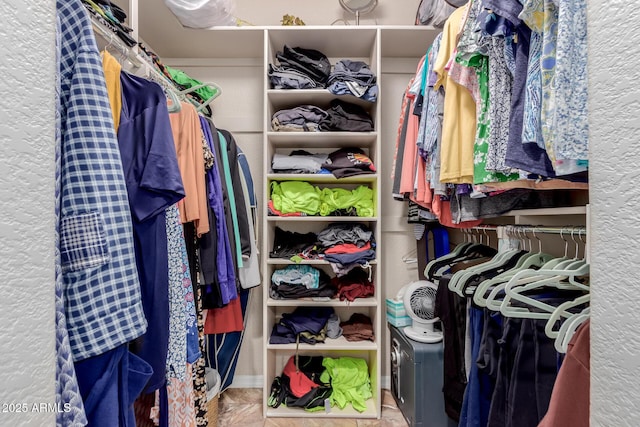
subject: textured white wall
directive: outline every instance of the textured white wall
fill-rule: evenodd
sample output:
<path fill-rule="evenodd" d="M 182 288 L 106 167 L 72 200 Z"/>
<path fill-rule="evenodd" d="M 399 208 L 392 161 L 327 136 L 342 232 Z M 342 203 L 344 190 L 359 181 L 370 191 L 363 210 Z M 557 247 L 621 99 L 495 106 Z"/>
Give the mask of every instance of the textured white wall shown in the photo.
<path fill-rule="evenodd" d="M 0 4 L 0 95 L 0 201 L 0 254 L 2 277 L 0 281 L 0 323 L 2 330 L 0 337 L 0 385 L 0 426 L 46 426 L 55 424 L 55 414 L 32 412 L 33 403 L 55 403 L 54 256 L 54 138 L 55 4 L 53 0 L 26 2 L 22 0 L 3 0 Z M 16 413 L 18 409 L 25 409 L 22 404 L 26 404 L 27 413 Z"/>
<path fill-rule="evenodd" d="M 640 382 L 637 377 L 640 367 L 640 285 L 637 274 L 640 263 L 640 223 L 637 218 L 640 205 L 640 89 L 640 70 L 637 59 L 640 54 L 640 44 L 637 35 L 640 31 L 640 9 L 623 0 L 588 0 L 590 139 L 591 143 L 590 164 L 592 279 L 591 426 L 637 427 L 640 423 Z"/>

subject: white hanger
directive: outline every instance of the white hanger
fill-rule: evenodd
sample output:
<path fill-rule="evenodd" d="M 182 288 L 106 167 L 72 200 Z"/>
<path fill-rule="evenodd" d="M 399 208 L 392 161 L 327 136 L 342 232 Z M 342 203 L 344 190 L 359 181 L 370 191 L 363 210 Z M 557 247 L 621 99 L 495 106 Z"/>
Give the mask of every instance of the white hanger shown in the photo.
<path fill-rule="evenodd" d="M 590 310 L 591 309 L 587 308 L 580 313 L 575 315 L 566 321 L 563 325 L 568 325 L 564 328 L 564 332 L 557 337 L 554 343 L 554 346 L 558 352 L 565 353 L 567 352 L 569 343 L 570 343 L 577 330 L 590 316 Z"/>
<path fill-rule="evenodd" d="M 499 267 L 508 261 L 520 251 L 520 249 L 516 249 L 514 250 L 510 250 L 499 252 L 490 260 L 484 263 L 476 265 L 454 274 L 448 285 L 449 290 L 453 291 L 462 297 L 466 296 L 463 291 L 462 287 L 465 282 L 474 275 L 482 273 Z"/>
<path fill-rule="evenodd" d="M 181 95 L 186 95 L 195 91 L 200 88 L 207 87 L 213 89 L 214 93 L 209 99 L 205 100 L 202 104 L 195 102 L 192 103 L 196 106 L 196 111 L 200 112 L 208 106 L 217 98 L 222 94 L 222 88 L 217 84 L 213 82 L 205 82 L 200 84 L 199 84 L 178 92 Z"/>
<path fill-rule="evenodd" d="M 425 277 L 435 263 L 443 262 L 442 261 L 452 260 L 456 258 L 462 254 L 464 250 L 471 246 L 471 242 L 467 241 L 467 229 L 461 229 L 465 237 L 464 241 L 456 246 L 451 252 L 435 259 L 431 260 L 426 266 L 424 272 Z"/>
<path fill-rule="evenodd" d="M 566 270 L 524 270 L 516 274 L 504 287 L 505 296 L 500 305 L 500 311 L 504 316 L 521 318 L 544 319 L 548 319 L 557 307 L 551 305 L 522 294 L 522 292 L 527 291 L 545 286 L 554 286 L 562 288 L 589 290 L 588 286 L 575 281 L 575 277 L 589 274 L 589 265 L 585 263 L 576 269 Z M 544 311 L 541 313 L 529 311 L 526 307 L 515 307 L 510 304 L 512 300 L 522 302 L 529 306 L 537 308 Z M 571 313 L 565 311 L 560 312 L 566 317 L 571 316 Z M 569 284 L 559 282 L 568 277 L 570 280 Z M 549 276 L 540 280 L 538 276 Z M 530 281 L 532 276 L 536 279 L 532 282 Z"/>
<path fill-rule="evenodd" d="M 572 228 L 572 238 L 576 244 L 576 254 L 574 258 L 568 259 L 568 241 L 564 239 L 564 230 L 560 230 L 560 235 L 565 243 L 565 252 L 564 257 L 557 259 L 553 259 L 545 264 L 538 270 L 529 270 L 529 272 L 521 274 L 517 286 L 532 284 L 524 289 L 514 289 L 513 293 L 518 293 L 538 287 L 545 286 L 548 284 L 553 284 L 559 288 L 564 288 L 575 289 L 575 287 L 588 290 L 588 286 L 581 284 L 575 280 L 576 275 L 568 275 L 563 277 L 562 273 L 568 271 L 582 271 L 587 261 L 577 258 L 580 249 L 577 241 L 573 239 L 574 231 Z M 488 289 L 487 285 L 483 286 L 483 293 L 479 294 L 478 299 L 480 303 L 494 311 L 501 311 L 504 300 L 499 300 L 498 297 L 502 291 L 506 289 L 507 284 L 503 283 L 496 286 L 486 299 L 482 298 Z M 569 277 L 569 285 L 558 282 L 566 277 Z M 512 280 L 511 278 L 509 281 L 512 290 L 516 285 Z M 588 275 L 588 265 L 585 272 Z M 548 277 L 556 275 L 555 279 Z"/>
<path fill-rule="evenodd" d="M 545 334 L 550 338 L 555 339 L 559 336 L 562 326 L 558 331 L 554 330 L 555 324 L 563 317 L 562 313 L 567 310 L 574 307 L 578 307 L 585 304 L 589 303 L 590 299 L 590 294 L 587 294 L 566 302 L 558 306 L 551 315 L 548 320 L 545 326 Z M 568 322 L 566 320 L 561 324 L 563 325 Z"/>
<path fill-rule="evenodd" d="M 539 267 L 541 268 L 554 258 L 550 255 L 542 252 L 542 247 L 540 239 L 536 237 L 534 230 L 533 235 L 538 241 L 538 252 L 525 255 L 521 257 L 515 267 L 491 279 L 486 280 L 480 283 L 477 288 L 473 292 L 473 300 L 476 305 L 483 307 L 487 306 L 487 299 L 485 296 L 488 290 L 495 286 L 499 287 L 494 296 L 498 294 L 504 288 L 504 284 L 510 280 L 516 273 L 525 269 L 531 269 L 531 267 Z M 499 304 L 494 308 L 495 312 L 499 310 Z"/>

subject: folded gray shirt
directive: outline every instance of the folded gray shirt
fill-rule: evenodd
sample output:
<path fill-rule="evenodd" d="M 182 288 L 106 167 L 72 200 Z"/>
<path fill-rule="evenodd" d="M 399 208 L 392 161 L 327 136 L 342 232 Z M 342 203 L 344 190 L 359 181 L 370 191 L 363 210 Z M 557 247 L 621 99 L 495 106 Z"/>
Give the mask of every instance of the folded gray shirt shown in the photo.
<path fill-rule="evenodd" d="M 279 171 L 289 171 L 294 170 L 299 171 L 299 173 L 318 173 L 322 167 L 322 164 L 326 162 L 329 154 L 290 155 L 285 155 L 276 153 L 273 157 L 272 162 L 272 169 L 276 174 Z"/>

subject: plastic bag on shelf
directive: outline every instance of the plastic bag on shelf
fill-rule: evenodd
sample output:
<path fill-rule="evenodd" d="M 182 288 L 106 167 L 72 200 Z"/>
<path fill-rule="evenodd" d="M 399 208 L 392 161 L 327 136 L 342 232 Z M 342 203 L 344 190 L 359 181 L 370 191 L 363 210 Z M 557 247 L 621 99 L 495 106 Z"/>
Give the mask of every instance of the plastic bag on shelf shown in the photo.
<path fill-rule="evenodd" d="M 184 27 L 203 29 L 218 26 L 236 26 L 237 21 L 234 16 L 235 4 L 235 0 L 163 0 L 166 5 L 178 19 Z"/>
<path fill-rule="evenodd" d="M 443 0 L 421 0 L 416 14 L 415 25 L 431 25 L 438 28 L 442 28 L 447 19 L 458 6 L 454 6 L 455 2 L 450 2 Z"/>

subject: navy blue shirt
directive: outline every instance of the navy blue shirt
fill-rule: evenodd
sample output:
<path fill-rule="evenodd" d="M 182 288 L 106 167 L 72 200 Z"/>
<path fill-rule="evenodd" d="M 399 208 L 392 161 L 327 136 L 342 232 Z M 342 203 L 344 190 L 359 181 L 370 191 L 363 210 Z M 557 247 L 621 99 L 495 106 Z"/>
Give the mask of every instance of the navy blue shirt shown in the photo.
<path fill-rule="evenodd" d="M 183 198 L 185 193 L 179 169 L 166 103 L 166 98 L 160 86 L 153 82 L 121 72 L 122 102 L 121 120 L 118 130 L 118 140 L 133 221 L 137 268 L 140 277 L 143 308 L 148 322 L 147 332 L 132 344 L 131 350 L 152 366 L 153 373 L 145 389 L 146 394 L 164 386 L 169 336 L 169 300 L 168 291 L 169 283 L 167 241 L 165 209 Z"/>

